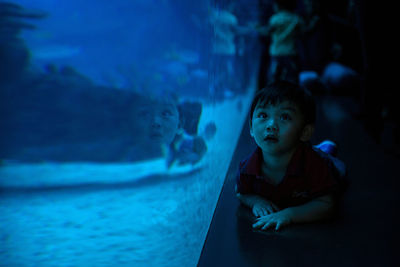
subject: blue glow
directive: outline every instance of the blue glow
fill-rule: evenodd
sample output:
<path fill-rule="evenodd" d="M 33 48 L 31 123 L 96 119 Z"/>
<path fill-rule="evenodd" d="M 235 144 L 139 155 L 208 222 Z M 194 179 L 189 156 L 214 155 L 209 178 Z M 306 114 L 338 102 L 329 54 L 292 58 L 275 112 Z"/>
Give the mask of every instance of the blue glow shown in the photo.
<path fill-rule="evenodd" d="M 255 89 L 259 48 L 254 37 L 251 50 L 252 64 L 248 62 L 249 54 L 219 56 L 212 48 L 215 43 L 215 21 L 231 16 L 213 7 L 209 1 L 132 0 L 106 1 L 93 0 L 45 1 L 18 0 L 11 3 L 1 2 L 0 6 L 5 12 L 0 23 L 12 22 L 7 31 L 2 32 L 0 43 L 7 51 L 0 74 L 0 106 L 5 115 L 1 122 L 0 147 L 0 266 L 140 266 L 196 266 L 226 173 L 247 113 L 247 108 Z M 244 78 L 244 67 L 249 76 Z"/>

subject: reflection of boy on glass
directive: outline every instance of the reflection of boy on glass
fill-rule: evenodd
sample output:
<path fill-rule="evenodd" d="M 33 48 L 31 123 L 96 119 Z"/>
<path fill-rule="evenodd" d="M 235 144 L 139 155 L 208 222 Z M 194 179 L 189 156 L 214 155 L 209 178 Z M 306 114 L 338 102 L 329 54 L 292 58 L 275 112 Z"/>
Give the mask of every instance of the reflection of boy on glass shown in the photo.
<path fill-rule="evenodd" d="M 168 98 L 161 99 L 149 98 L 139 103 L 134 117 L 138 132 L 136 136 L 139 143 L 145 145 L 149 149 L 163 145 L 169 145 L 173 140 L 175 136 L 181 128 L 180 125 L 178 108 L 174 99 Z"/>
<path fill-rule="evenodd" d="M 293 223 L 311 222 L 329 217 L 332 213 L 334 205 L 334 194 L 339 187 L 339 175 L 344 173 L 344 164 L 337 159 L 321 151 L 324 148 L 319 149 L 311 146 L 309 142 L 314 130 L 315 114 L 315 104 L 311 96 L 304 90 L 293 84 L 285 82 L 280 82 L 271 85 L 257 93 L 251 107 L 250 118 L 250 133 L 258 146 L 255 152 L 248 158 L 241 162 L 236 187 L 237 196 L 242 203 L 252 209 L 253 214 L 258 218 L 253 227 L 264 230 L 273 226 L 277 230 L 286 225 Z M 328 148 L 336 148 L 335 144 L 325 142 L 324 145 Z"/>
<path fill-rule="evenodd" d="M 182 120 L 183 116 L 180 112 L 177 98 L 170 95 L 161 95 L 163 96 L 142 97 L 138 100 L 133 112 L 134 136 L 135 147 L 130 153 L 129 160 L 141 160 L 169 156 L 168 160 L 176 160 L 176 157 L 179 157 L 178 161 L 185 163 L 195 163 L 193 159 L 199 159 L 203 156 L 205 151 L 199 151 L 197 143 L 202 141 L 202 145 L 206 146 L 202 138 L 196 136 L 191 138 L 184 136 L 185 131 Z"/>
<path fill-rule="evenodd" d="M 167 95 L 169 96 L 137 96 L 134 102 L 133 107 L 130 113 L 131 120 L 129 124 L 132 135 L 134 145 L 127 156 L 128 161 L 137 161 L 161 157 L 165 156 L 165 150 L 173 141 L 176 135 L 182 130 L 177 106 L 178 102 L 173 96 Z"/>

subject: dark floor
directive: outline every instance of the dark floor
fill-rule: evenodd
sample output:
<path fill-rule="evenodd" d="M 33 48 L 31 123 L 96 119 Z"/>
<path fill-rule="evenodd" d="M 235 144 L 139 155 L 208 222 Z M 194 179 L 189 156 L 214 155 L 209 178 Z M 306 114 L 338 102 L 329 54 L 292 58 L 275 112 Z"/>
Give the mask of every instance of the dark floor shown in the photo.
<path fill-rule="evenodd" d="M 251 227 L 253 218 L 249 209 L 240 205 L 234 194 L 235 177 L 239 161 L 254 150 L 254 143 L 249 135 L 248 124 L 245 125 L 223 187 L 199 262 L 198 266 L 361 266 L 400 266 L 395 245 L 399 236 L 397 227 L 399 220 L 397 204 L 399 200 L 397 189 L 400 183 L 395 169 L 400 163 L 400 159 L 386 152 L 384 142 L 378 145 L 366 132 L 361 122 L 352 116 L 358 112 L 357 102 L 348 97 L 335 97 L 319 96 L 317 129 L 313 139 L 314 144 L 327 138 L 334 140 L 339 144 L 339 156 L 347 165 L 350 185 L 344 197 L 342 213 L 332 222 L 289 226 L 278 233 L 253 231 Z"/>

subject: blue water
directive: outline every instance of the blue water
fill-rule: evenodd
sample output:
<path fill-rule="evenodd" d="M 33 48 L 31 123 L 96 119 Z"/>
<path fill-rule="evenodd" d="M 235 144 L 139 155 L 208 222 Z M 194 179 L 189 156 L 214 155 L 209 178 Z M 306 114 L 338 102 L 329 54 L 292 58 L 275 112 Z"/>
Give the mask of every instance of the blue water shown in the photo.
<path fill-rule="evenodd" d="M 16 0 L 0 2 L 0 26 L 7 30 L 1 32 L 0 105 L 2 114 L 0 140 L 0 266 L 196 266 L 221 188 L 255 88 L 260 49 L 257 38 L 247 37 L 247 52 L 222 56 L 214 52 L 216 25 L 211 23 L 210 14 L 219 14 L 215 1 L 155 0 L 81 1 Z"/>
<path fill-rule="evenodd" d="M 140 76 L 154 74 L 161 67 L 160 63 L 168 59 L 168 54 L 178 53 L 182 50 L 189 50 L 201 57 L 205 55 L 202 47 L 207 47 L 206 33 L 191 23 L 191 17 L 204 17 L 206 10 L 206 2 L 193 3 L 190 7 L 182 1 L 172 4 L 166 1 L 99 1 L 89 0 L 91 1 L 65 1 L 58 3 L 51 1 L 35 1 L 34 5 L 29 1 L 16 1 L 33 8 L 39 8 L 49 13 L 49 17 L 35 22 L 40 31 L 25 32 L 25 37 L 32 50 L 33 56 L 42 64 L 53 59 L 59 64 L 66 64 L 71 65 L 98 82 L 124 87 L 130 86 L 127 75 L 142 79 L 149 78 Z M 144 69 L 148 70 L 151 73 L 145 73 Z"/>

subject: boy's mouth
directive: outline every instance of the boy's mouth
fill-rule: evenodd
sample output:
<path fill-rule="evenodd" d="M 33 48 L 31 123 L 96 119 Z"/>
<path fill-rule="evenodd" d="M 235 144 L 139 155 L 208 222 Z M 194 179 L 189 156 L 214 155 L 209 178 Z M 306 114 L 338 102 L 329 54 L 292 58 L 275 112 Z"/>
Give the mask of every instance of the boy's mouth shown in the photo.
<path fill-rule="evenodd" d="M 270 142 L 274 143 L 279 141 L 277 140 L 279 140 L 277 136 L 273 135 L 267 135 L 264 139 L 264 141 Z"/>
<path fill-rule="evenodd" d="M 150 137 L 153 138 L 157 139 L 162 137 L 162 133 L 160 132 L 154 131 L 150 133 Z"/>

